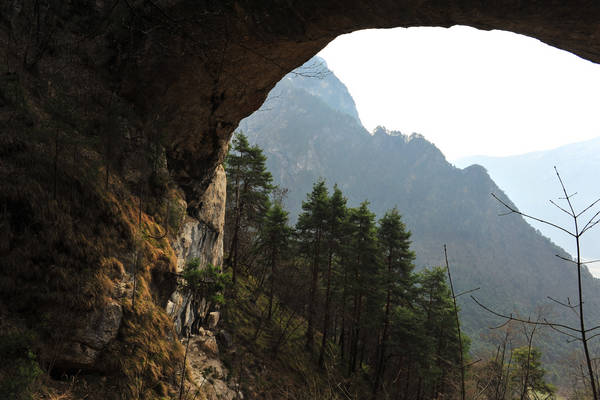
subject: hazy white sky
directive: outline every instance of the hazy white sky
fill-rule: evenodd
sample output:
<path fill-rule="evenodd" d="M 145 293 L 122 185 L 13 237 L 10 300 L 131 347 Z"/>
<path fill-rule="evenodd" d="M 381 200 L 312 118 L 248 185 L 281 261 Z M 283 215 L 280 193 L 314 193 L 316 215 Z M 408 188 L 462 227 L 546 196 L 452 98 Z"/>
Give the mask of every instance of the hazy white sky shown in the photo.
<path fill-rule="evenodd" d="M 535 39 L 503 31 L 482 31 L 467 27 L 458 26 L 451 28 L 403 28 L 360 31 L 338 37 L 318 54 L 327 60 L 329 67 L 347 86 L 356 103 L 362 123 L 370 130 L 380 125 L 409 134 L 413 132 L 421 133 L 441 149 L 449 160 L 471 155 L 508 155 L 553 148 L 565 144 L 600 136 L 600 65 L 589 62 L 567 52 L 548 46 Z"/>

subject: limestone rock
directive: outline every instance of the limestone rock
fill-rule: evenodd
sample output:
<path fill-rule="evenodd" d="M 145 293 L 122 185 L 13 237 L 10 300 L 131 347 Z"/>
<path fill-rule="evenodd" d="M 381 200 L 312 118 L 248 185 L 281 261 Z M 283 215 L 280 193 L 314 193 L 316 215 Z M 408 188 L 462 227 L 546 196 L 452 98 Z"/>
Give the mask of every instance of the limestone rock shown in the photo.
<path fill-rule="evenodd" d="M 179 233 L 172 244 L 174 250 L 177 257 L 177 263 L 178 273 L 184 270 L 186 262 L 193 258 L 199 259 L 201 267 L 208 264 L 218 266 L 222 264 L 223 254 L 223 235 L 226 187 L 225 173 L 222 166 L 218 166 L 215 171 L 215 178 L 198 201 L 194 201 L 195 206 L 194 210 L 195 217 L 187 215 Z M 171 296 L 166 307 L 167 313 L 173 318 L 176 331 L 180 336 L 185 331 L 192 332 L 192 328 L 199 325 L 199 322 L 205 319 L 210 307 L 206 299 L 196 300 L 193 305 L 191 297 L 177 289 Z"/>
<path fill-rule="evenodd" d="M 56 366 L 62 369 L 91 369 L 102 349 L 112 340 L 116 338 L 121 322 L 123 314 L 121 305 L 116 301 L 112 299 L 107 302 L 104 308 L 96 310 L 85 317 L 85 321 L 81 324 L 82 328 L 76 332 L 74 336 L 67 339 L 64 344 L 64 351 L 57 355 L 55 360 Z"/>
<path fill-rule="evenodd" d="M 218 345 L 216 339 L 214 335 L 208 335 L 199 338 L 197 342 L 199 349 L 207 354 L 215 357 L 219 355 L 219 350 Z"/>
<path fill-rule="evenodd" d="M 209 313 L 208 318 L 208 327 L 213 330 L 216 329 L 218 323 L 220 318 L 220 313 L 216 311 L 214 312 Z"/>
<path fill-rule="evenodd" d="M 239 390 L 237 383 L 229 377 L 229 372 L 219 359 L 214 335 L 210 332 L 201 328 L 199 335 L 191 337 L 188 357 L 189 365 L 190 380 L 204 395 L 209 400 L 225 399 L 223 400 L 243 399 L 243 395 Z M 207 350 L 207 346 L 215 346 L 216 350 Z"/>

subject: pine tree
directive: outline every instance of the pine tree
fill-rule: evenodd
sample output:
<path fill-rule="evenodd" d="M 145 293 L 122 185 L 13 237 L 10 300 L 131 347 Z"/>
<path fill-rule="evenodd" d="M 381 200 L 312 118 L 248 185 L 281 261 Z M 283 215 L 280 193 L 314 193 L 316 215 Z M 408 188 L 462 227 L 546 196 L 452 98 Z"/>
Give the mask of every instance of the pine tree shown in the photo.
<path fill-rule="evenodd" d="M 269 282 L 268 295 L 269 299 L 267 317 L 270 321 L 272 314 L 274 293 L 277 281 L 278 268 L 279 268 L 282 258 L 288 255 L 292 230 L 288 225 L 288 213 L 284 211 L 280 204 L 277 202 L 271 206 L 266 214 L 259 234 L 258 245 L 258 249 L 262 255 L 261 259 L 265 267 L 269 269 Z"/>
<path fill-rule="evenodd" d="M 226 230 L 230 235 L 229 250 L 226 262 L 232 270 L 234 284 L 238 270 L 240 245 L 242 235 L 250 228 L 257 230 L 264 215 L 269 207 L 269 194 L 273 189 L 271 173 L 266 170 L 266 158 L 258 146 L 251 146 L 246 137 L 241 133 L 237 133 L 233 139 L 230 151 L 226 159 L 227 187 L 227 211 L 228 217 L 226 225 Z"/>
<path fill-rule="evenodd" d="M 541 367 L 541 353 L 538 349 L 533 347 L 523 346 L 513 350 L 513 369 L 511 373 L 511 387 L 514 398 L 527 399 L 534 393 L 541 395 L 549 396 L 553 394 L 555 390 L 553 386 L 544 381 L 545 370 Z"/>
<path fill-rule="evenodd" d="M 343 225 L 347 219 L 346 198 L 344 198 L 340 189 L 335 184 L 334 192 L 329 200 L 329 207 L 327 215 L 325 230 L 325 236 L 327 251 L 327 270 L 325 278 L 325 298 L 322 339 L 319 357 L 319 364 L 322 368 L 324 364 L 324 355 L 329 335 L 329 331 L 331 315 L 332 285 L 333 277 L 334 257 L 338 256 L 341 250 L 343 237 Z"/>
<path fill-rule="evenodd" d="M 439 393 L 447 393 L 450 389 L 447 384 L 449 380 L 459 379 L 455 376 L 447 374 L 451 371 L 459 371 L 460 357 L 458 342 L 458 333 L 456 325 L 452 298 L 449 287 L 446 283 L 446 271 L 439 266 L 430 270 L 425 270 L 417 275 L 420 291 L 418 303 L 425 317 L 423 328 L 426 336 L 427 349 L 426 356 L 419 360 L 424 374 L 422 378 L 424 387 L 429 388 L 432 398 Z M 464 352 L 468 352 L 468 342 L 463 345 Z"/>
<path fill-rule="evenodd" d="M 412 263 L 415 257 L 414 253 L 410 251 L 410 233 L 406 229 L 396 208 L 387 212 L 379 222 L 378 237 L 379 244 L 384 262 L 383 275 L 382 280 L 386 296 L 383 323 L 379 339 L 376 361 L 375 383 L 373 389 L 375 393 L 379 390 L 379 386 L 385 370 L 388 342 L 390 330 L 391 312 L 393 308 L 407 302 L 402 300 L 407 294 L 412 283 L 411 274 L 414 267 Z"/>
<path fill-rule="evenodd" d="M 299 216 L 297 224 L 297 230 L 299 231 L 302 250 L 306 258 L 310 263 L 310 276 L 311 274 L 307 316 L 306 349 L 312 350 L 314 339 L 314 323 L 318 298 L 319 273 L 323 262 L 325 238 L 324 233 L 327 221 L 329 204 L 328 193 L 324 180 L 320 180 L 314 184 L 312 192 L 307 196 L 307 200 L 302 203 L 303 213 Z"/>
<path fill-rule="evenodd" d="M 380 264 L 379 260 L 375 221 L 375 216 L 368 208 L 369 203 L 365 201 L 357 208 L 350 210 L 349 221 L 351 228 L 351 236 L 349 252 L 350 283 L 349 285 L 353 301 L 352 308 L 352 326 L 350 334 L 349 359 L 348 369 L 350 374 L 354 373 L 359 362 L 364 358 L 366 342 L 367 326 L 371 327 L 378 320 L 376 303 L 380 290 L 380 286 L 378 281 Z M 366 310 L 370 311 L 367 319 L 365 315 Z"/>

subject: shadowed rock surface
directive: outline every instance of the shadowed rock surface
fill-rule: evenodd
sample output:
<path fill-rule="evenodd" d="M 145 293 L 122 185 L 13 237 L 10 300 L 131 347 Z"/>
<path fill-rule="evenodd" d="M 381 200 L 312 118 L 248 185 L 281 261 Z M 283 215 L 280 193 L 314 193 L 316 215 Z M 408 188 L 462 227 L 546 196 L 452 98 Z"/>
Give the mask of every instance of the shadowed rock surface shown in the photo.
<path fill-rule="evenodd" d="M 258 108 L 276 82 L 340 34 L 365 28 L 468 25 L 482 29 L 503 29 L 528 35 L 596 62 L 600 61 L 600 3 L 593 1 L 510 1 L 493 3 L 470 1 L 443 3 L 435 1 L 258 1 L 63 1 L 9 0 L 0 4 L 0 47 L 3 51 L 0 69 L 0 224 L 4 233 L 0 240 L 0 333 L 35 329 L 38 337 L 35 351 L 45 363 L 66 370 L 74 366 L 116 375 L 114 382 L 123 382 L 132 397 L 145 395 L 143 390 L 166 393 L 163 382 L 173 383 L 182 348 L 173 340 L 171 321 L 163 310 L 176 287 L 177 256 L 173 245 L 181 232 L 169 227 L 168 204 L 186 204 L 186 214 L 198 221 L 200 231 L 211 224 L 215 210 L 206 205 L 205 191 L 218 178 L 218 165 L 222 162 L 230 136 L 240 120 Z M 201 246 L 207 260 L 221 252 L 218 226 Z M 143 355 L 160 351 L 164 356 L 150 365 L 142 363 Z M 146 375 L 148 387 L 138 388 L 127 383 Z M 88 346 L 79 353 L 65 350 L 75 342 Z M 108 306 L 112 310 L 105 319 L 94 317 Z"/>

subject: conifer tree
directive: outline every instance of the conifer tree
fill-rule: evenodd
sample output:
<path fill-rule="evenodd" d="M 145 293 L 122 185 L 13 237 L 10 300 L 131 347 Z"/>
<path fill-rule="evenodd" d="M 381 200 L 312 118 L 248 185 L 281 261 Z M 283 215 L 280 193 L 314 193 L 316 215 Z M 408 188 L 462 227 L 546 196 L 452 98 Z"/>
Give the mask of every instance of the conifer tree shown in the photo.
<path fill-rule="evenodd" d="M 514 398 L 529 399 L 531 394 L 544 395 L 546 399 L 556 391 L 553 386 L 545 382 L 544 377 L 546 371 L 542 368 L 540 359 L 542 354 L 537 348 L 526 346 L 513 349 L 513 369 L 511 374 L 512 394 Z"/>
<path fill-rule="evenodd" d="M 288 225 L 288 213 L 284 211 L 280 204 L 277 202 L 271 206 L 266 214 L 259 234 L 258 245 L 258 249 L 262 255 L 261 259 L 265 267 L 269 269 L 269 280 L 268 297 L 269 297 L 267 318 L 270 320 L 272 315 L 273 301 L 277 278 L 278 271 L 282 258 L 288 255 L 292 230 Z"/>
<path fill-rule="evenodd" d="M 376 315 L 370 313 L 366 319 L 364 314 L 365 310 L 376 311 L 373 306 L 379 293 L 378 281 L 380 264 L 379 260 L 375 221 L 375 215 L 369 210 L 367 200 L 357 208 L 350 210 L 349 217 L 351 233 L 349 261 L 350 275 L 350 288 L 352 295 L 352 328 L 350 334 L 349 361 L 348 369 L 350 374 L 355 373 L 358 362 L 364 357 L 366 331 L 367 325 L 372 324 L 377 320 Z"/>
<path fill-rule="evenodd" d="M 307 196 L 307 200 L 302 203 L 303 213 L 299 216 L 297 224 L 297 230 L 299 231 L 302 250 L 306 258 L 310 263 L 310 285 L 307 316 L 306 349 L 312 350 L 314 339 L 314 324 L 317 304 L 319 277 L 319 273 L 323 262 L 325 241 L 324 232 L 327 222 L 329 202 L 328 193 L 324 180 L 320 180 L 314 184 L 312 192 Z"/>
<path fill-rule="evenodd" d="M 347 217 L 346 201 L 340 189 L 335 184 L 333 193 L 329 201 L 329 206 L 326 221 L 325 232 L 325 236 L 327 251 L 327 267 L 325 279 L 325 298 L 322 339 L 319 357 L 319 365 L 322 367 L 324 363 L 324 355 L 329 335 L 329 331 L 331 315 L 331 309 L 334 257 L 338 257 L 341 250 L 343 237 L 343 226 Z"/>
<path fill-rule="evenodd" d="M 419 360 L 423 373 L 422 382 L 430 391 L 432 398 L 438 393 L 447 393 L 450 389 L 446 383 L 451 379 L 458 379 L 452 375 L 448 376 L 449 371 L 459 371 L 454 367 L 459 365 L 460 361 L 457 330 L 452 299 L 449 287 L 446 283 L 446 275 L 444 269 L 437 267 L 430 270 L 425 270 L 418 274 L 418 282 L 420 286 L 420 295 L 418 299 L 418 303 L 425 317 L 423 329 L 425 333 L 427 346 L 426 355 Z M 467 352 L 468 346 L 466 342 L 463 348 Z"/>
<path fill-rule="evenodd" d="M 250 145 L 245 135 L 237 133 L 233 139 L 229 154 L 226 159 L 227 185 L 227 212 L 229 216 L 226 226 L 230 238 L 229 249 L 226 262 L 228 266 L 232 268 L 232 279 L 235 284 L 238 269 L 241 237 L 245 230 L 251 227 L 257 230 L 261 219 L 269 208 L 269 194 L 273 189 L 271 173 L 266 168 L 266 158 L 259 147 Z"/>
<path fill-rule="evenodd" d="M 379 388 L 380 382 L 385 371 L 386 360 L 391 318 L 391 312 L 394 307 L 402 305 L 403 299 L 407 294 L 412 283 L 411 274 L 414 267 L 412 263 L 415 257 L 414 253 L 410 251 L 410 233 L 406 229 L 396 208 L 385 213 L 383 218 L 379 221 L 378 238 L 380 249 L 383 259 L 384 267 L 382 271 L 383 277 L 382 281 L 385 292 L 385 303 L 383 325 L 380 332 L 376 362 L 375 382 L 373 389 L 375 394 Z"/>

